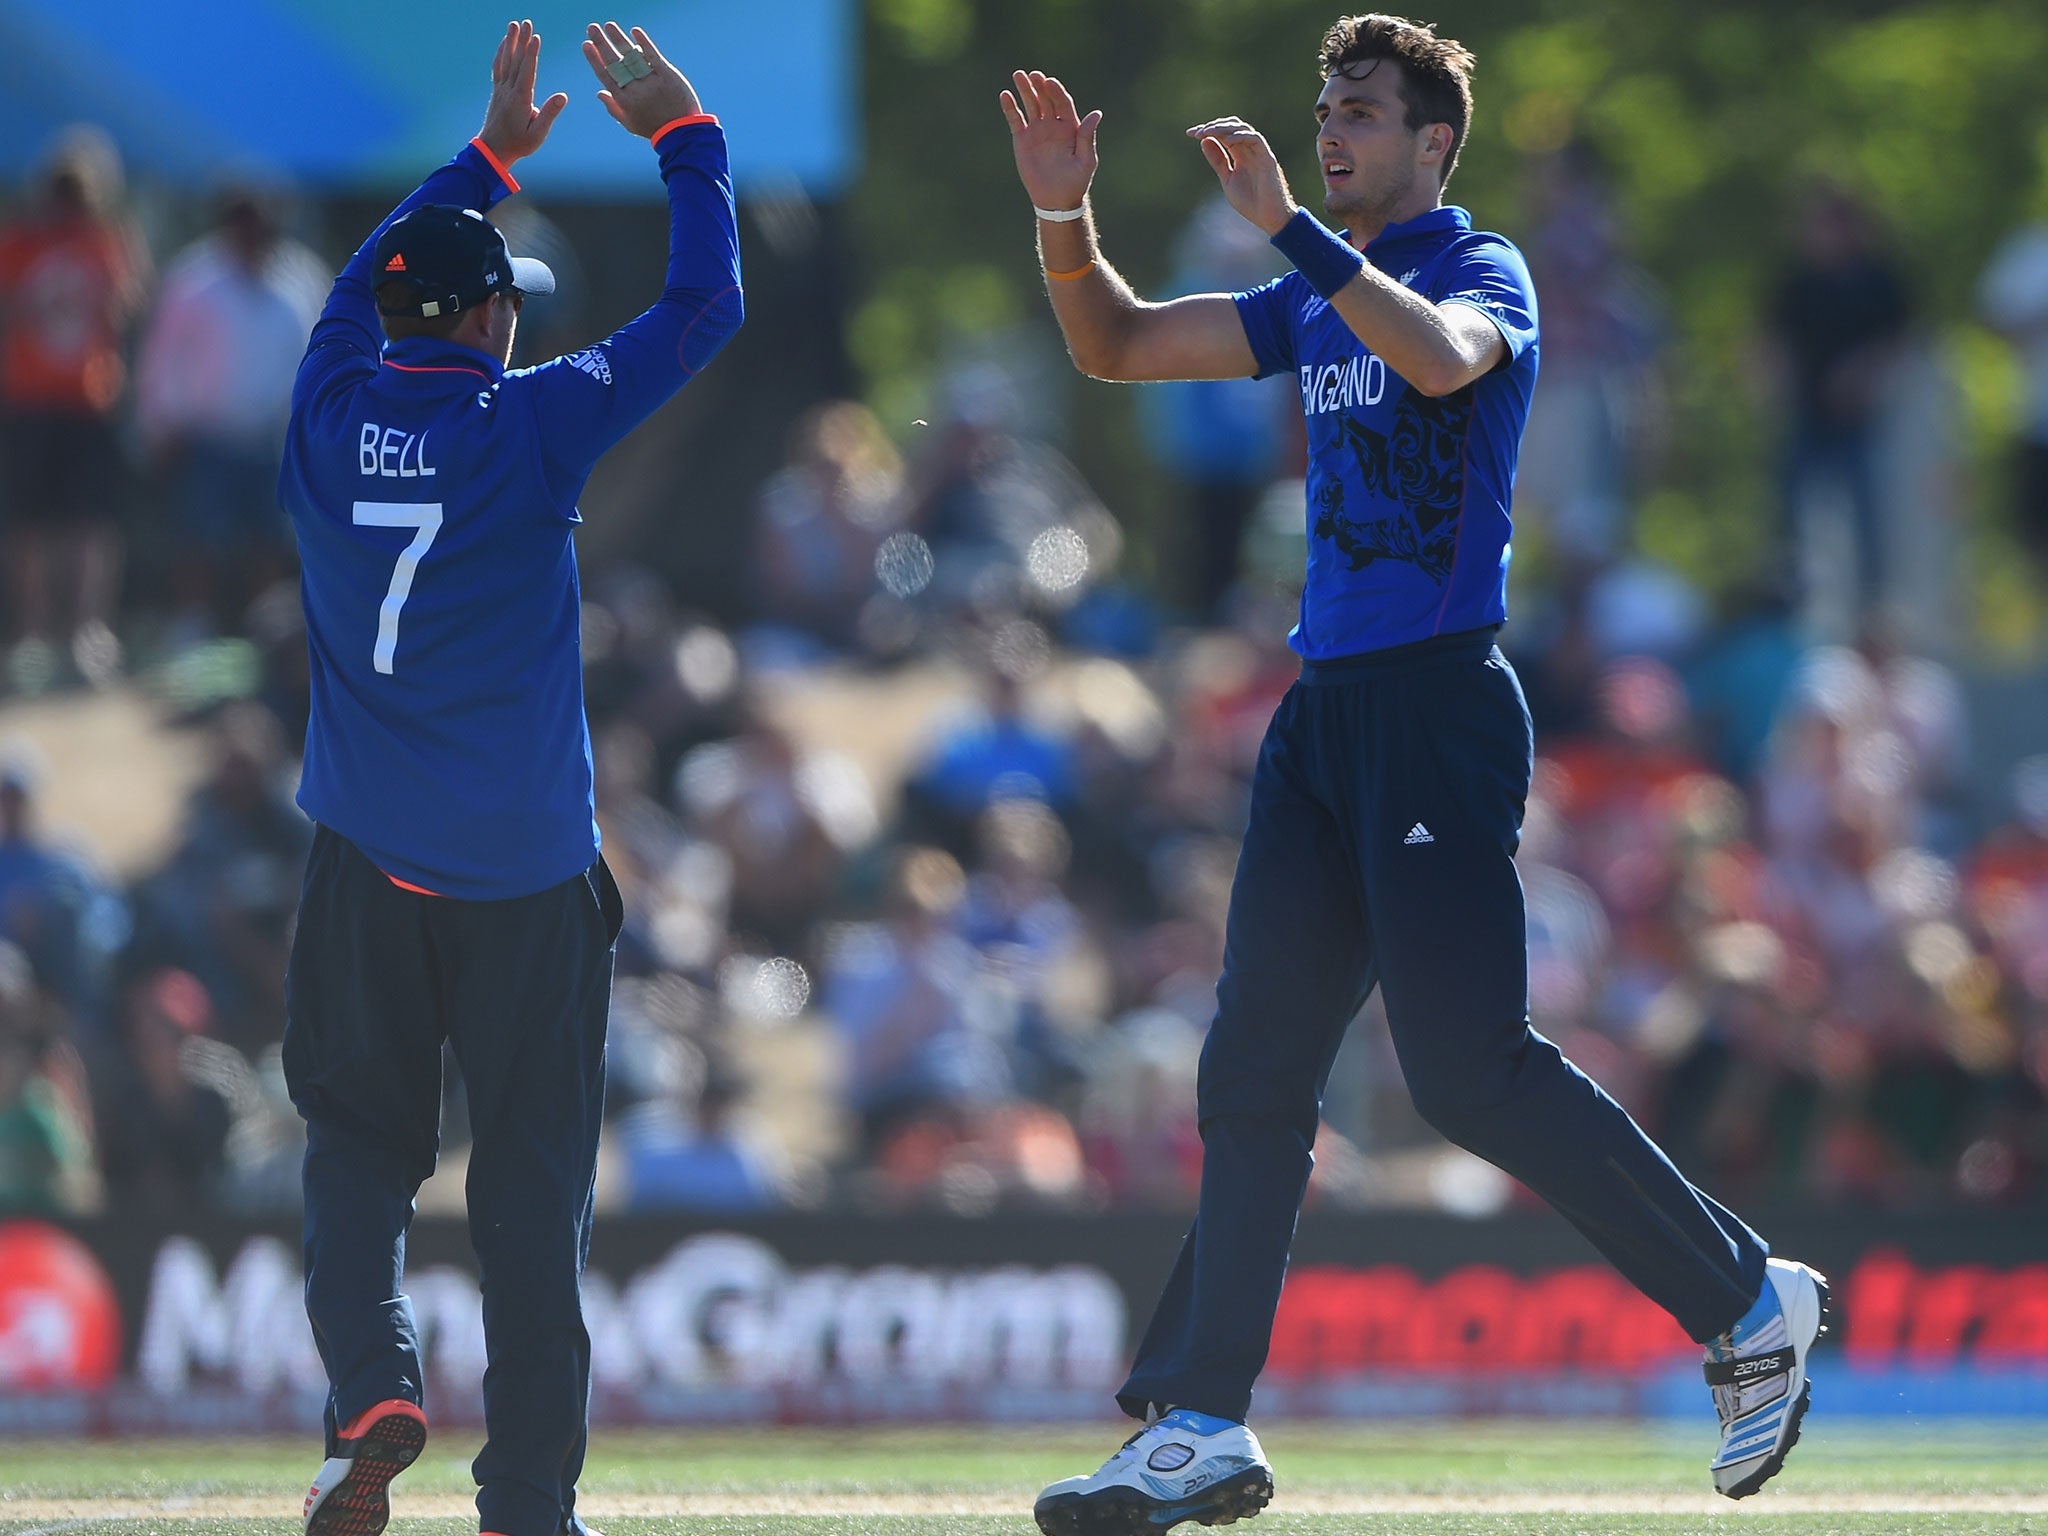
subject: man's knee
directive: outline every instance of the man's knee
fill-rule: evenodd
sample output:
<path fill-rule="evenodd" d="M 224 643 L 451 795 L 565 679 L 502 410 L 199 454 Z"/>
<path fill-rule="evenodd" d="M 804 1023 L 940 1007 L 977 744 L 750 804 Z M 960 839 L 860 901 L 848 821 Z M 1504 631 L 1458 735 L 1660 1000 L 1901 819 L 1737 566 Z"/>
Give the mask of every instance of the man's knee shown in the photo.
<path fill-rule="evenodd" d="M 1476 1152 L 1526 1130 L 1513 1108 L 1532 1086 L 1530 1051 L 1538 1038 L 1526 1033 L 1513 1049 L 1475 1059 L 1447 1058 L 1427 1064 L 1412 1064 L 1407 1071 L 1407 1085 L 1412 1104 L 1423 1120 L 1450 1142 Z"/>
<path fill-rule="evenodd" d="M 1319 1086 L 1312 1071 L 1291 1071 L 1249 1054 L 1218 1046 L 1215 1032 L 1203 1052 L 1197 1084 L 1197 1111 L 1200 1124 L 1227 1115 L 1281 1120 L 1300 1131 L 1312 1143 L 1320 1113 Z"/>

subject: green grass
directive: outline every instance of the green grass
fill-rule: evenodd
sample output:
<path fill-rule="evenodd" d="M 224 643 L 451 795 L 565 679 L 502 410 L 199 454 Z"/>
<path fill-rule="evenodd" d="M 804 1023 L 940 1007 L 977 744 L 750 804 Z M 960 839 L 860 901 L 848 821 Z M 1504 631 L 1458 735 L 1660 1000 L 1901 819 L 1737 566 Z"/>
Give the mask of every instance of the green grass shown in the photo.
<path fill-rule="evenodd" d="M 1783 1476 L 1757 1499 L 1700 1512 L 1710 1428 L 1595 1424 L 1267 1425 L 1262 1433 L 1279 1475 L 1280 1501 L 1246 1536 L 1675 1536 L 1753 1532 L 1761 1536 L 2048 1536 L 2048 1514 L 2013 1508 L 1911 1510 L 1912 1503 L 2029 1500 L 2048 1506 L 2048 1435 L 2040 1424 L 1871 1427 L 1816 1420 Z M 581 1489 L 585 1508 L 628 1507 L 599 1521 L 609 1536 L 1027 1536 L 1029 1500 L 1044 1481 L 1095 1465 L 1115 1442 L 1112 1426 L 1057 1430 L 979 1427 L 943 1430 L 642 1432 L 599 1434 Z M 317 1461 L 317 1446 L 270 1440 L 213 1442 L 0 1443 L 0 1536 L 290 1536 L 292 1502 Z M 394 1536 L 459 1536 L 475 1523 L 452 1512 L 469 1493 L 474 1432 L 444 1432 L 400 1485 Z M 179 1501 L 136 1519 L 109 1519 L 89 1505 L 56 1509 L 49 1501 Z M 725 1513 L 755 1500 L 785 1506 L 808 1498 L 833 1500 L 830 1513 Z M 1569 1502 L 1583 1495 L 1586 1513 L 1488 1509 L 1489 1500 Z M 209 1511 L 209 1500 L 275 1500 L 277 1519 L 246 1518 L 248 1509 Z M 1602 1503 L 1679 1501 L 1668 1513 L 1615 1513 Z M 1371 1512 L 1375 1500 L 1432 1500 L 1425 1512 Z M 670 1499 L 719 1505 L 720 1513 L 661 1512 Z M 915 1513 L 919 1498 L 987 1513 Z M 440 1518 L 404 1515 L 408 1501 L 432 1501 Z M 1344 1513 L 1289 1512 L 1289 1502 L 1343 1507 Z"/>

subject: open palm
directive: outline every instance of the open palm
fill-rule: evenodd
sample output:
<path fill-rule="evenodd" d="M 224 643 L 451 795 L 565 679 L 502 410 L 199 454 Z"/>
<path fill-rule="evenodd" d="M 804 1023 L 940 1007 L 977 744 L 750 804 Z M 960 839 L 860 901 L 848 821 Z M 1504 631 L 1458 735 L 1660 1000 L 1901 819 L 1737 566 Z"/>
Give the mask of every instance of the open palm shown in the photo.
<path fill-rule="evenodd" d="M 566 94 L 556 92 L 537 108 L 533 100 L 541 41 L 530 20 L 508 24 L 492 62 L 492 89 L 480 137 L 501 162 L 508 164 L 537 152 L 556 119 L 569 102 Z"/>
<path fill-rule="evenodd" d="M 1103 114 L 1098 110 L 1081 117 L 1067 88 L 1056 78 L 1035 70 L 1014 73 L 1015 94 L 1006 89 L 999 96 L 1009 126 L 1019 176 L 1036 207 L 1061 210 L 1077 207 L 1086 196 L 1098 163 L 1095 135 Z"/>

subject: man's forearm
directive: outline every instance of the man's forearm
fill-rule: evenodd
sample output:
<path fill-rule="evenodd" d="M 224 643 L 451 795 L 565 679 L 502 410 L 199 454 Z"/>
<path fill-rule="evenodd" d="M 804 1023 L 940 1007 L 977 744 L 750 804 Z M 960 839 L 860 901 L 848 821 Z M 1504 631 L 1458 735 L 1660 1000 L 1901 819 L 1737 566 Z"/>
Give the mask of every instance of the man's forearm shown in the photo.
<path fill-rule="evenodd" d="M 1038 220 L 1039 251 L 1051 304 L 1076 367 L 1093 378 L 1114 379 L 1130 319 L 1142 302 L 1101 253 L 1091 213 L 1084 206 L 1082 219 L 1057 223 Z"/>

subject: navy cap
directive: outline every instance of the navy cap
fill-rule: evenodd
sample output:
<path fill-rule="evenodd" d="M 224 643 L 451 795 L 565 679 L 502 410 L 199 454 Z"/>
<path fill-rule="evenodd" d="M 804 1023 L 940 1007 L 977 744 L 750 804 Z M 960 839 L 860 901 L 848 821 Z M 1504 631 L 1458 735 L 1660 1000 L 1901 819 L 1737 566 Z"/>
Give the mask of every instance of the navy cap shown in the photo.
<path fill-rule="evenodd" d="M 379 309 L 383 314 L 431 317 L 453 314 L 485 301 L 494 294 L 514 289 L 529 294 L 553 293 L 556 284 L 551 270 L 540 260 L 511 256 L 502 233 L 477 210 L 431 204 L 419 206 L 391 224 L 381 235 L 375 248 L 372 281 L 379 294 Z M 394 304 L 390 285 L 403 285 L 404 292 Z"/>

